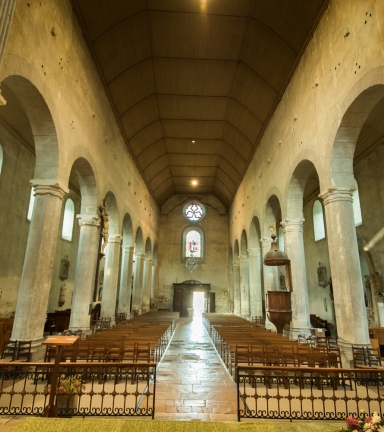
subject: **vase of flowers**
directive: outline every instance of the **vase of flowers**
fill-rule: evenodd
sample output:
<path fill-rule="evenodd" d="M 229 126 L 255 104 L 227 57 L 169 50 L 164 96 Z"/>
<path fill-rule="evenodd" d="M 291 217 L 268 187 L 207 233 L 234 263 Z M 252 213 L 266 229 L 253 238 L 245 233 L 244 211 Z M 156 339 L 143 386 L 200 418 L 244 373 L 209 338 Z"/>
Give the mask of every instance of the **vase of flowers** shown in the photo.
<path fill-rule="evenodd" d="M 340 428 L 340 432 L 345 432 L 356 431 L 360 432 L 373 431 L 384 431 L 384 420 L 376 411 L 370 416 L 366 416 L 365 420 L 361 420 L 353 416 L 349 416 L 346 420 L 347 428 Z M 361 414 L 365 415 L 365 410 L 360 410 Z"/>
<path fill-rule="evenodd" d="M 56 406 L 58 410 L 58 414 L 69 414 L 74 413 L 78 406 L 79 398 L 79 394 L 85 389 L 85 385 L 80 381 L 76 379 L 69 378 L 67 379 L 60 379 L 58 385 L 56 396 Z"/>

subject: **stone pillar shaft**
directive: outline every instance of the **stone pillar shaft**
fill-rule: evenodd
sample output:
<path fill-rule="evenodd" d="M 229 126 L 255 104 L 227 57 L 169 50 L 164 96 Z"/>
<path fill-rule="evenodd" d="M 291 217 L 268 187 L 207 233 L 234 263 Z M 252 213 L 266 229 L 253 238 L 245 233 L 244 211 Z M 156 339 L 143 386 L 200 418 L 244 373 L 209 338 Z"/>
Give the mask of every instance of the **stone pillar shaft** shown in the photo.
<path fill-rule="evenodd" d="M 157 308 L 157 300 L 158 280 L 158 264 L 156 263 L 152 265 L 151 288 L 150 289 L 150 310 L 156 310 Z"/>
<path fill-rule="evenodd" d="M 143 274 L 144 254 L 136 254 L 135 268 L 134 273 L 133 295 L 132 302 L 132 311 L 137 310 L 140 314 L 142 310 L 142 288 Z"/>
<path fill-rule="evenodd" d="M 96 215 L 80 215 L 76 215 L 79 221 L 80 229 L 79 243 L 78 250 L 73 294 L 69 330 L 81 330 L 89 333 L 90 325 L 89 304 L 92 304 L 96 269 L 98 256 L 100 218 Z"/>
<path fill-rule="evenodd" d="M 240 272 L 239 263 L 234 261 L 233 265 L 234 285 L 234 314 L 240 316 L 241 314 L 241 307 L 240 286 Z"/>
<path fill-rule="evenodd" d="M 121 275 L 120 280 L 119 300 L 118 311 L 121 313 L 126 313 L 128 318 L 130 315 L 131 298 L 132 290 L 133 260 L 134 246 L 123 246 L 122 249 Z"/>
<path fill-rule="evenodd" d="M 248 256 L 239 256 L 240 274 L 240 293 L 241 307 L 240 305 L 241 312 L 241 316 L 248 319 L 250 315 L 249 292 L 249 275 Z"/>
<path fill-rule="evenodd" d="M 142 300 L 142 313 L 146 313 L 150 311 L 150 298 L 151 282 L 151 278 L 152 258 L 150 257 L 145 257 L 144 263 L 143 274 L 143 280 L 142 293 L 143 291 Z"/>
<path fill-rule="evenodd" d="M 263 316 L 262 301 L 262 286 L 261 281 L 260 248 L 248 248 L 249 266 L 249 277 L 250 299 L 250 316 Z"/>
<path fill-rule="evenodd" d="M 234 312 L 234 270 L 233 266 L 231 266 L 228 268 L 229 274 L 229 285 L 228 298 L 229 308 L 229 312 Z"/>
<path fill-rule="evenodd" d="M 283 227 L 285 239 L 285 251 L 291 262 L 292 284 L 291 302 L 292 314 L 292 319 L 290 331 L 290 338 L 295 340 L 300 333 L 309 337 L 311 330 L 309 306 L 306 269 L 303 234 L 303 219 L 293 220 L 286 219 L 282 225 Z M 288 287 L 289 281 L 286 282 Z"/>
<path fill-rule="evenodd" d="M 327 229 L 327 233 L 333 288 L 336 320 L 339 344 L 341 348 L 342 359 L 344 367 L 350 367 L 352 360 L 351 345 L 366 345 L 370 344 L 361 273 L 352 203 L 352 195 L 353 189 L 347 188 L 329 188 L 322 196 L 324 203 Z"/>
<path fill-rule="evenodd" d="M 30 227 L 20 286 L 11 340 L 27 341 L 32 340 L 33 347 L 39 345 L 42 340 L 50 290 L 51 286 L 52 274 L 61 215 L 62 201 L 66 191 L 57 185 L 34 185 L 35 203 Z"/>
<path fill-rule="evenodd" d="M 104 274 L 103 291 L 101 308 L 101 312 L 100 316 L 106 318 L 112 318 L 112 322 L 114 322 L 116 307 L 116 303 L 118 283 L 119 267 L 121 244 L 122 239 L 120 235 L 110 235 L 108 241 L 107 250 L 105 260 Z"/>

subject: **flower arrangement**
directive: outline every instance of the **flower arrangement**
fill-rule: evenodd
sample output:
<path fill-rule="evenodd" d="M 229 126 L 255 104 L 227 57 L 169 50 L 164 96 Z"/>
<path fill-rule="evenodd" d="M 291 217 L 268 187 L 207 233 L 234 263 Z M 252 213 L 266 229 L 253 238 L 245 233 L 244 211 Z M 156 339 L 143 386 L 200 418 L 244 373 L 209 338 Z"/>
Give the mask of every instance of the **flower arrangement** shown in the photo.
<path fill-rule="evenodd" d="M 356 431 L 360 432 L 373 431 L 384 431 L 384 419 L 380 417 L 378 413 L 374 412 L 372 416 L 365 417 L 365 420 L 360 420 L 353 416 L 349 416 L 346 420 L 347 428 L 340 428 L 340 432 L 345 432 Z M 365 410 L 361 410 L 361 414 L 365 414 Z"/>
<path fill-rule="evenodd" d="M 67 379 L 60 379 L 58 385 L 56 392 L 59 395 L 67 395 L 76 394 L 80 392 L 86 388 L 84 384 L 83 385 L 81 381 L 74 379 L 69 378 Z M 50 393 L 51 387 L 49 386 L 45 388 L 49 394 Z"/>

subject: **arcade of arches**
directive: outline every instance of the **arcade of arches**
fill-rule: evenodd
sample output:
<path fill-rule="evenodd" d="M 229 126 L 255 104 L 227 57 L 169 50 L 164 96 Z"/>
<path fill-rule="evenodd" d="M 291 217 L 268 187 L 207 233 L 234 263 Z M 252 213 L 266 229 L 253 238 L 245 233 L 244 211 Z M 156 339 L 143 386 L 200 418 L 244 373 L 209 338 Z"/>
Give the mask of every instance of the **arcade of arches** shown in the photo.
<path fill-rule="evenodd" d="M 281 268 L 262 266 L 262 256 L 270 249 L 270 225 L 275 225 L 280 245 L 291 259 L 293 280 L 291 338 L 310 333 L 312 313 L 327 321 L 332 335 L 338 337 L 345 366 L 351 363 L 351 345 L 370 345 L 369 327 L 384 327 L 384 221 L 383 217 L 384 199 L 384 2 L 376 0 L 291 1 L 291 23 L 276 19 L 282 30 L 280 36 L 259 1 L 244 0 L 231 10 L 230 1 L 213 11 L 217 2 L 203 1 L 205 9 L 172 11 L 171 2 L 164 2 L 164 10 L 155 2 L 107 2 L 115 6 L 91 15 L 91 1 L 61 0 L 57 2 L 6 0 L 2 7 L 0 50 L 0 242 L 0 318 L 14 317 L 12 339 L 31 340 L 38 354 L 47 314 L 68 311 L 69 329 L 89 331 L 91 312 L 99 303 L 101 317 L 114 317 L 116 312 L 130 313 L 173 308 L 173 285 L 191 280 L 210 285 L 217 313 L 231 312 L 246 318 L 265 314 L 265 292 L 286 287 Z M 202 19 L 203 14 L 210 23 L 211 46 L 180 36 L 183 25 L 191 24 L 208 38 Z M 191 272 L 186 266 L 188 254 L 187 234 L 193 230 L 197 267 Z M 108 242 L 101 238 L 99 206 L 104 202 L 108 220 Z M 303 36 L 288 28 L 304 27 L 299 11 L 308 8 L 316 3 L 319 9 L 304 12 L 311 23 Z M 183 212 L 191 204 L 200 204 L 203 215 L 189 221 Z M 229 39 L 217 37 L 228 27 L 238 38 Z M 250 38 L 263 41 L 265 52 L 257 51 Z M 190 63 L 199 56 L 206 62 L 195 69 Z M 131 23 L 123 36 L 117 33 L 128 19 Z M 152 33 L 146 49 L 142 46 L 146 31 Z M 161 35 L 175 43 L 161 45 Z M 163 21 L 167 23 L 167 32 L 159 29 Z"/>

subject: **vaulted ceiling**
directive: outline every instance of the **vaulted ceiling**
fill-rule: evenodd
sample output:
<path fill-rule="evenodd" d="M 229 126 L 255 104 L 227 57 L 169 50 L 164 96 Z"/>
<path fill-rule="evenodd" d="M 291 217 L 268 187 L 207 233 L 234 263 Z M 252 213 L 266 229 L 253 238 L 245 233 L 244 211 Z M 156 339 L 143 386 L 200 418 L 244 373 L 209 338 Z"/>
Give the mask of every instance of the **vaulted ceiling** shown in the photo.
<path fill-rule="evenodd" d="M 174 194 L 185 193 L 211 193 L 229 207 L 264 131 L 327 5 L 327 0 L 94 0 L 72 0 L 73 4 L 127 145 L 145 181 L 159 206 Z"/>

